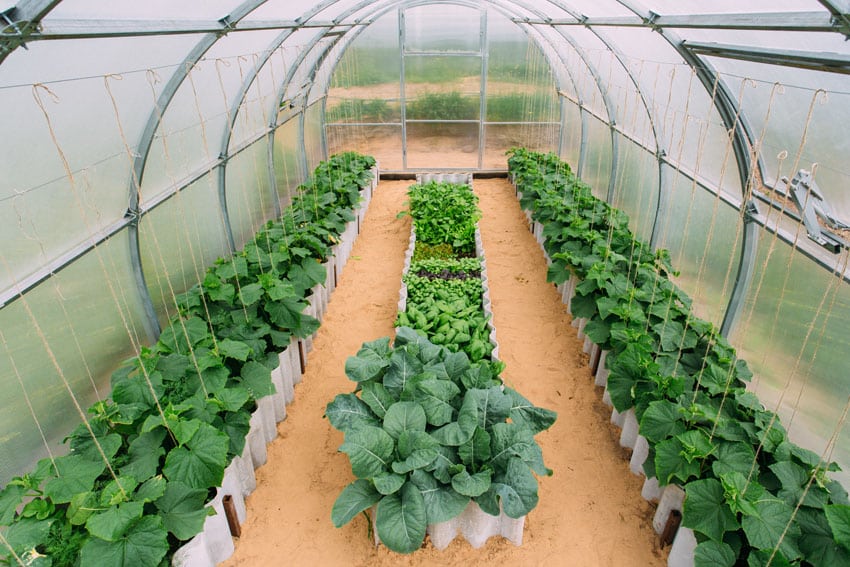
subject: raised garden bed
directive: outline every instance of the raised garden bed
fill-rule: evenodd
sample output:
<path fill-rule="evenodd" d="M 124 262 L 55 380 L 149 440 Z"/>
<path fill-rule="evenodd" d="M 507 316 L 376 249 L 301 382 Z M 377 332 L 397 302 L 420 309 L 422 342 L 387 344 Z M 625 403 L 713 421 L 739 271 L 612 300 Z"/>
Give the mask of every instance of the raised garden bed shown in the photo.
<path fill-rule="evenodd" d="M 315 333 L 329 297 L 329 274 L 340 272 L 357 232 L 357 217 L 366 207 L 378 173 L 373 159 L 350 153 L 335 156 L 317 168 L 311 181 L 301 187 L 293 204 L 280 219 L 269 222 L 241 252 L 210 267 L 203 282 L 178 298 L 180 314 L 168 324 L 157 344 L 130 361 L 113 375 L 111 398 L 89 408 L 89 419 L 69 436 L 70 455 L 40 462 L 35 471 L 12 480 L 0 493 L 0 526 L 7 526 L 0 550 L 0 563 L 43 565 L 120 566 L 159 565 L 173 554 L 176 565 L 212 565 L 226 558 L 233 550 L 231 534 L 245 518 L 244 497 L 255 487 L 254 468 L 265 462 L 265 445 L 277 435 L 276 423 L 283 419 L 306 361 L 305 340 Z"/>
<path fill-rule="evenodd" d="M 575 318 L 579 336 L 586 335 L 597 385 L 605 386 L 604 398 L 613 406 L 612 421 L 622 426 L 621 444 L 632 449 L 632 470 L 647 476 L 643 495 L 660 501 L 653 527 L 670 538 L 679 512 L 683 528 L 678 530 L 669 559 L 669 565 L 850 565 L 850 510 L 846 491 L 826 474 L 838 467 L 791 443 L 774 412 L 767 411 L 745 387 L 750 375 L 745 364 L 712 325 L 692 315 L 689 298 L 667 278 L 673 271 L 666 251 L 653 251 L 629 232 L 627 216 L 594 197 L 558 157 L 514 149 L 508 162 L 521 204 L 550 263 L 549 280 L 558 285 L 566 305 Z"/>
<path fill-rule="evenodd" d="M 520 545 L 524 516 L 537 504 L 537 482 L 533 473 L 549 474 L 533 435 L 553 425 L 555 413 L 534 406 L 515 391 L 504 386 L 499 375 L 504 365 L 493 358 L 493 329 L 487 326 L 484 303 L 485 264 L 480 256 L 469 257 L 471 249 L 483 252 L 474 224 L 479 214 L 470 187 L 433 182 L 411 188 L 411 210 L 415 230 L 428 236 L 424 243 L 432 247 L 446 244 L 466 257 L 416 259 L 417 237 L 413 232 L 405 264 L 405 285 L 402 289 L 397 335 L 391 348 L 389 337 L 368 343 L 346 363 L 346 375 L 359 384 L 354 393 L 338 395 L 326 410 L 332 425 L 346 434 L 340 450 L 348 454 L 357 480 L 345 488 L 333 507 L 332 519 L 338 527 L 372 507 L 375 538 L 399 553 L 410 553 L 420 548 L 427 532 L 436 548 L 443 549 L 460 533 L 476 548 L 493 535 L 501 535 Z M 448 225 L 437 214 L 446 211 L 465 227 Z M 475 339 L 470 331 L 487 333 Z M 488 341 L 485 349 L 476 341 Z"/>

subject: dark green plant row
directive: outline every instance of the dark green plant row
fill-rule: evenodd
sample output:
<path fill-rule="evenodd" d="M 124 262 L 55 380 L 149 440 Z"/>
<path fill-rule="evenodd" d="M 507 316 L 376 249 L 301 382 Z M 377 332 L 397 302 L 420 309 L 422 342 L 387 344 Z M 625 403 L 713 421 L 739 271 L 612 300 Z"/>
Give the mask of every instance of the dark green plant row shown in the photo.
<path fill-rule="evenodd" d="M 484 312 L 483 303 L 484 286 L 481 277 L 481 260 L 475 256 L 475 235 L 477 222 L 481 215 L 477 198 L 469 185 L 431 182 L 411 186 L 408 191 L 410 212 L 416 237 L 412 262 L 402 278 L 407 291 L 406 309 L 398 314 L 396 326 L 409 326 L 421 332 L 434 344 L 442 345 L 454 352 L 463 351 L 475 362 L 491 357 L 495 345 L 490 341 L 489 316 Z M 450 247 L 451 256 L 445 258 L 440 247 Z M 436 257 L 423 257 L 422 249 L 436 253 Z M 475 277 L 464 277 L 472 273 Z"/>
<path fill-rule="evenodd" d="M 693 315 L 690 298 L 669 279 L 674 273 L 666 250 L 653 251 L 630 232 L 626 215 L 593 196 L 589 187 L 573 175 L 568 165 L 554 155 L 513 148 L 507 160 L 524 208 L 543 226 L 543 246 L 551 262 L 547 279 L 560 286 L 574 277 L 578 282 L 570 305 L 573 316 L 586 319 L 584 334 L 607 352 L 606 365 L 610 371 L 607 386 L 614 407 L 621 413 L 633 409 L 650 448 L 644 467 L 647 477 L 656 477 L 660 485 L 679 484 L 686 490 L 682 524 L 696 532 L 695 562 L 697 566 L 770 565 L 850 566 L 850 508 L 846 491 L 826 474 L 839 469 L 836 464 L 823 462 L 819 456 L 790 442 L 776 414 L 766 409 L 746 387 L 751 375 L 746 364 L 712 324 Z"/>
<path fill-rule="evenodd" d="M 200 532 L 211 509 L 204 505 L 213 497 L 231 460 L 243 452 L 249 421 L 258 399 L 274 392 L 270 371 L 279 365 L 279 352 L 290 346 L 293 337 L 305 337 L 316 331 L 320 321 L 303 313 L 312 287 L 324 282 L 333 248 L 360 200 L 360 190 L 370 183 L 375 160 L 349 152 L 334 156 L 317 167 L 311 180 L 299 187 L 293 203 L 278 220 L 270 221 L 245 247 L 230 258 L 216 260 L 202 283 L 178 297 L 179 313 L 171 319 L 157 343 L 126 362 L 111 377 L 111 397 L 88 408 L 88 419 L 68 436 L 69 455 L 40 461 L 35 470 L 12 480 L 0 493 L 0 523 L 5 541 L 0 546 L 0 565 L 129 567 L 167 565 L 172 552 Z"/>

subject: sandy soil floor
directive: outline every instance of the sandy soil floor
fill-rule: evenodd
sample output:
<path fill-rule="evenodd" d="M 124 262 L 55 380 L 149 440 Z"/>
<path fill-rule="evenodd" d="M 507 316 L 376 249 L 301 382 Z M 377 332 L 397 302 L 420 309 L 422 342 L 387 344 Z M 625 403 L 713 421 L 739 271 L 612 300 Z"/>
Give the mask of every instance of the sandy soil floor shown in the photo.
<path fill-rule="evenodd" d="M 478 550 L 457 539 L 442 553 L 428 545 L 407 557 L 371 545 L 365 519 L 360 516 L 340 530 L 332 527 L 329 510 L 342 488 L 353 479 L 346 456 L 336 451 L 343 437 L 322 418 L 325 406 L 337 394 L 353 390 L 344 373 L 344 361 L 365 341 L 392 334 L 404 252 L 409 232 L 409 218 L 394 218 L 404 205 L 406 181 L 379 184 L 354 250 L 333 297 L 308 362 L 307 370 L 285 421 L 278 425 L 279 436 L 269 447 L 269 462 L 257 471 L 258 489 L 248 498 L 248 518 L 229 566 L 301 565 L 328 566 L 532 565 L 633 566 L 664 565 L 667 551 L 659 549 L 651 527 L 652 507 L 640 498 L 641 481 L 631 474 L 599 394 L 593 385 L 580 344 L 553 287 L 545 283 L 546 263 L 527 228 L 510 185 L 504 180 L 482 180 L 475 183 L 484 215 L 480 226 L 487 256 L 493 308 L 502 357 L 508 365 L 503 378 L 535 403 L 556 410 L 560 416 L 554 427 L 538 436 L 548 466 L 556 470 L 553 477 L 540 479 L 540 503 L 527 519 L 522 548 L 497 537 Z"/>

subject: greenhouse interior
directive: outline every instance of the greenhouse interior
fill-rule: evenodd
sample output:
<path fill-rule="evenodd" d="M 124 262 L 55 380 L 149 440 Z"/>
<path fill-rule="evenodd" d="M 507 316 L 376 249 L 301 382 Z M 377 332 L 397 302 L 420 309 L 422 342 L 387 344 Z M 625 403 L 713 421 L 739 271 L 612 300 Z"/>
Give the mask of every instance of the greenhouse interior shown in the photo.
<path fill-rule="evenodd" d="M 850 133 L 850 0 L 180 0 L 0 0 L 0 98 L 7 110 L 0 147 L 0 384 L 0 566 L 102 567 L 320 565 L 850 566 L 850 380 L 841 355 L 850 352 L 850 238 Z"/>

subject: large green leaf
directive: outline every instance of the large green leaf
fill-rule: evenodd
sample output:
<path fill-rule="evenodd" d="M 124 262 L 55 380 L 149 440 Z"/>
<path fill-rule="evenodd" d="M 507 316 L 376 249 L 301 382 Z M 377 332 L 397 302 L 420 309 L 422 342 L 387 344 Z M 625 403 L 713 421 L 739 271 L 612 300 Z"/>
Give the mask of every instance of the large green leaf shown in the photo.
<path fill-rule="evenodd" d="M 161 446 L 166 435 L 166 429 L 159 428 L 140 435 L 131 442 L 129 449 L 129 461 L 119 469 L 121 474 L 131 476 L 141 481 L 147 480 L 157 474 L 161 457 L 165 454 L 165 449 Z"/>
<path fill-rule="evenodd" d="M 331 518 L 335 527 L 339 528 L 346 524 L 358 514 L 374 505 L 382 498 L 382 494 L 376 490 L 368 480 L 362 479 L 358 479 L 345 487 L 334 503 L 331 513 Z"/>
<path fill-rule="evenodd" d="M 431 473 L 418 469 L 412 473 L 411 480 L 419 489 L 423 496 L 426 510 L 427 524 L 433 524 L 450 520 L 462 513 L 469 503 L 470 498 L 455 491 L 452 487 L 437 481 Z"/>
<path fill-rule="evenodd" d="M 724 499 L 723 487 L 718 479 L 709 478 L 688 483 L 685 487 L 686 495 L 683 510 L 683 525 L 703 534 L 715 542 L 722 542 L 724 533 L 738 528 L 737 520 Z"/>
<path fill-rule="evenodd" d="M 92 536 L 111 542 L 115 541 L 125 534 L 130 525 L 142 517 L 144 504 L 140 502 L 126 502 L 110 507 L 106 511 L 90 516 L 86 523 L 86 528 Z"/>
<path fill-rule="evenodd" d="M 33 518 L 24 518 L 14 523 L 3 532 L 6 543 L 14 549 L 19 555 L 44 543 L 47 538 L 54 520 L 51 519 L 44 521 Z M 4 558 L 8 550 L 4 543 L 0 548 L 0 558 Z M 10 559 L 9 565 L 16 565 Z"/>
<path fill-rule="evenodd" d="M 735 565 L 737 558 L 733 549 L 725 543 L 709 540 L 698 544 L 694 552 L 694 567 L 732 567 Z"/>
<path fill-rule="evenodd" d="M 456 382 L 460 381 L 461 377 L 470 367 L 470 362 L 468 357 L 462 350 L 461 352 L 451 353 L 447 354 L 444 363 L 446 371 L 450 379 Z"/>
<path fill-rule="evenodd" d="M 831 567 L 839 565 L 850 565 L 850 547 L 839 543 L 827 518 L 826 514 L 821 511 L 803 506 L 799 508 L 795 519 L 801 530 L 801 535 L 799 539 L 799 546 L 807 563 L 815 567 Z"/>
<path fill-rule="evenodd" d="M 670 438 L 656 445 L 655 450 L 655 468 L 657 477 L 662 485 L 669 484 L 673 479 L 677 479 L 682 482 L 686 482 L 692 477 L 698 476 L 700 471 L 700 464 L 697 460 L 689 461 L 683 455 L 684 448 L 681 442 L 678 438 Z"/>
<path fill-rule="evenodd" d="M 229 443 L 229 437 L 208 424 L 202 424 L 192 438 L 184 445 L 173 449 L 168 453 L 162 473 L 171 481 L 180 481 L 193 488 L 204 489 L 220 485 L 223 476 Z"/>
<path fill-rule="evenodd" d="M 0 525 L 5 526 L 9 526 L 15 515 L 17 507 L 21 504 L 25 493 L 24 487 L 13 484 L 8 484 L 0 493 Z"/>
<path fill-rule="evenodd" d="M 400 435 L 398 439 L 398 454 L 401 460 L 392 463 L 392 470 L 398 474 L 405 474 L 414 470 L 429 466 L 438 456 L 439 442 L 424 431 L 408 430 L 404 430 Z"/>
<path fill-rule="evenodd" d="M 641 418 L 640 425 L 640 433 L 652 444 L 658 443 L 669 437 L 673 437 L 685 431 L 686 427 L 679 404 L 666 400 L 659 400 L 650 403 Z"/>
<path fill-rule="evenodd" d="M 396 348 L 391 356 L 389 366 L 383 378 L 383 384 L 392 395 L 399 397 L 406 388 L 413 377 L 421 373 L 423 369 L 422 363 L 412 354 L 406 350 Z"/>
<path fill-rule="evenodd" d="M 360 478 L 370 478 L 389 470 L 395 446 L 393 438 L 381 428 L 372 426 L 361 426 L 345 432 L 345 441 L 340 447 L 340 451 L 346 453 L 349 457 L 354 475 Z"/>
<path fill-rule="evenodd" d="M 383 419 L 389 407 L 397 401 L 386 389 L 382 383 L 374 381 L 361 382 L 361 399 L 372 411 L 379 419 Z"/>
<path fill-rule="evenodd" d="M 402 401 L 392 405 L 387 411 L 383 421 L 383 428 L 392 437 L 397 440 L 404 431 L 425 431 L 427 424 L 425 412 L 421 405 L 415 402 L 406 402 Z"/>
<path fill-rule="evenodd" d="M 275 390 L 274 384 L 271 380 L 271 371 L 267 367 L 260 363 L 255 361 L 249 361 L 242 366 L 241 377 L 245 385 L 249 390 L 254 398 L 257 399 L 273 394 Z"/>
<path fill-rule="evenodd" d="M 850 551 L 850 506 L 844 505 L 828 505 L 825 509 L 827 519 L 830 526 L 835 537 L 835 540 Z"/>
<path fill-rule="evenodd" d="M 422 494 L 413 483 L 409 482 L 402 487 L 401 492 L 383 497 L 377 505 L 376 524 L 378 535 L 383 543 L 390 549 L 399 553 L 411 553 L 420 547 L 425 537 L 427 522 L 424 499 Z"/>
<path fill-rule="evenodd" d="M 437 458 L 429 465 L 424 469 L 433 474 L 433 476 L 443 484 L 450 484 L 453 467 L 457 466 L 460 461 L 455 447 L 443 445 L 437 447 Z"/>
<path fill-rule="evenodd" d="M 550 428 L 554 423 L 557 417 L 556 412 L 536 406 L 513 389 L 505 387 L 504 392 L 511 399 L 511 406 L 509 415 L 512 422 L 530 430 L 535 434 Z"/>
<path fill-rule="evenodd" d="M 218 349 L 222 356 L 242 361 L 246 361 L 252 352 L 251 346 L 243 342 L 230 339 L 223 339 L 218 341 Z"/>
<path fill-rule="evenodd" d="M 341 431 L 345 432 L 359 425 L 381 426 L 380 422 L 375 416 L 368 405 L 363 402 L 354 394 L 340 394 L 335 397 L 333 401 L 327 405 L 325 413 L 329 420 L 332 426 Z"/>
<path fill-rule="evenodd" d="M 178 539 L 184 541 L 192 538 L 202 530 L 206 518 L 209 514 L 210 509 L 205 508 L 207 490 L 193 488 L 179 481 L 167 482 L 165 492 L 155 503 L 163 522 L 164 527 Z"/>
<path fill-rule="evenodd" d="M 57 476 L 47 481 L 44 487 L 44 493 L 56 503 L 67 503 L 78 493 L 91 491 L 95 481 L 105 470 L 106 464 L 102 461 L 95 461 L 76 455 L 69 455 L 53 459 L 57 470 Z"/>
<path fill-rule="evenodd" d="M 755 454 L 750 444 L 739 442 L 718 442 L 714 455 L 716 459 L 712 464 L 712 470 L 717 477 L 730 472 L 738 472 L 742 474 L 749 475 L 755 459 Z"/>
<path fill-rule="evenodd" d="M 493 387 L 486 389 L 477 389 L 469 390 L 465 395 L 465 399 L 470 397 L 475 401 L 478 412 L 478 425 L 485 429 L 495 424 L 503 422 L 509 417 L 512 406 L 512 400 L 510 396 L 504 393 L 500 387 Z"/>
<path fill-rule="evenodd" d="M 754 503 L 757 514 L 743 517 L 742 524 L 749 543 L 756 548 L 766 550 L 772 550 L 777 547 L 787 559 L 792 561 L 801 555 L 796 543 L 800 532 L 799 526 L 790 521 L 795 510 L 780 500 L 761 500 Z"/>
<path fill-rule="evenodd" d="M 491 436 L 487 431 L 481 428 L 476 428 L 472 438 L 458 447 L 458 454 L 464 464 L 472 470 L 480 470 L 481 466 L 491 458 Z"/>
<path fill-rule="evenodd" d="M 174 352 L 186 355 L 190 353 L 193 347 L 211 336 L 207 323 L 198 317 L 193 317 L 183 320 L 176 320 L 163 330 L 159 339 L 159 344 L 165 346 L 168 352 Z"/>
<path fill-rule="evenodd" d="M 432 436 L 439 441 L 442 445 L 453 446 L 458 446 L 466 442 L 471 439 L 478 424 L 478 407 L 475 399 L 467 394 L 464 399 L 463 403 L 459 412 L 457 421 L 449 423 L 432 432 Z"/>
<path fill-rule="evenodd" d="M 392 473 L 382 473 L 372 478 L 372 480 L 375 489 L 382 495 L 387 495 L 392 494 L 400 490 L 406 480 L 406 477 L 400 474 Z"/>
<path fill-rule="evenodd" d="M 417 383 L 415 399 L 424 409 L 428 423 L 433 426 L 441 426 L 452 421 L 454 408 L 450 402 L 460 394 L 460 389 L 455 383 L 448 380 L 434 379 L 429 379 Z"/>
<path fill-rule="evenodd" d="M 350 357 L 346 360 L 345 367 L 345 372 L 349 379 L 356 382 L 363 382 L 374 379 L 379 378 L 382 374 L 385 368 L 389 367 L 389 362 L 384 358 L 372 350 L 361 351 L 357 356 Z"/>
<path fill-rule="evenodd" d="M 459 472 L 452 477 L 452 488 L 457 492 L 462 495 L 470 497 L 478 497 L 489 489 L 491 484 L 492 469 L 485 469 L 474 474 L 471 474 L 465 469 Z"/>
<path fill-rule="evenodd" d="M 123 536 L 112 542 L 107 541 L 94 537 L 89 539 L 83 546 L 81 550 L 81 567 L 137 567 L 143 565 L 158 565 L 169 549 L 166 530 L 162 527 L 162 520 L 157 516 L 144 516 L 129 528 Z"/>
<path fill-rule="evenodd" d="M 499 499 L 501 499 L 501 508 L 508 517 L 519 518 L 527 514 L 538 504 L 538 486 L 537 481 L 528 466 L 518 458 L 514 458 L 508 461 L 506 472 L 494 478 L 489 489 L 476 500 L 486 513 L 493 515 L 500 515 Z"/>

